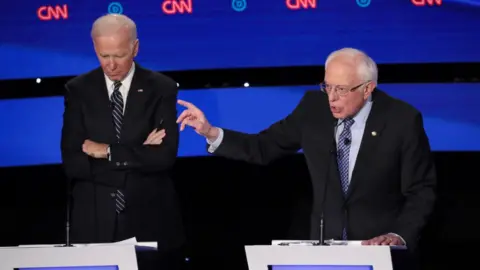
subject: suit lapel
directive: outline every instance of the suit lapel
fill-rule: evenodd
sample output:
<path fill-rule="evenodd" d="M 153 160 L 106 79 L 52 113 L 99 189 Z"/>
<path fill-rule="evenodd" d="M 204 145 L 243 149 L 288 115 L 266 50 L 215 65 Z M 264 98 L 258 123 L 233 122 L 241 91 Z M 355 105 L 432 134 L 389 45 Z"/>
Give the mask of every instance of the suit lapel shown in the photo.
<path fill-rule="evenodd" d="M 135 71 L 130 88 L 128 92 L 127 101 L 123 121 L 122 134 L 123 136 L 130 126 L 135 125 L 136 115 L 142 112 L 145 104 L 148 100 L 150 93 L 148 86 L 148 72 L 136 64 Z"/>
<path fill-rule="evenodd" d="M 100 68 L 94 73 L 92 85 L 94 86 L 93 93 L 96 97 L 94 100 L 99 103 L 96 105 L 99 111 L 98 120 L 101 124 L 100 126 L 105 127 L 105 132 L 107 132 L 109 140 L 114 141 L 115 139 L 115 135 L 112 117 L 112 112 L 111 103 L 108 92 L 107 86 L 105 80 L 104 74 L 101 68 Z"/>
<path fill-rule="evenodd" d="M 348 191 L 347 199 L 358 185 L 361 178 L 364 179 L 361 176 L 365 170 L 369 167 L 369 156 L 373 155 L 378 145 L 379 140 L 386 123 L 386 113 L 388 110 L 388 100 L 385 94 L 379 90 L 376 89 L 373 94 L 373 101 L 372 108 L 367 120 L 364 132 L 357 157 Z"/>

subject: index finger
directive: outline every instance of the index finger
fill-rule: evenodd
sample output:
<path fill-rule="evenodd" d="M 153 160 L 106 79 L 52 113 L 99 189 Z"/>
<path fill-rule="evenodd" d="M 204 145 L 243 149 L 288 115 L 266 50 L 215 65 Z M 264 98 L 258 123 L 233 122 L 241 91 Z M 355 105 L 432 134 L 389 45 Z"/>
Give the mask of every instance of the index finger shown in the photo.
<path fill-rule="evenodd" d="M 189 102 L 182 100 L 178 100 L 177 103 L 189 109 L 196 110 L 198 110 L 198 108 L 193 104 Z"/>
<path fill-rule="evenodd" d="M 150 132 L 148 136 L 151 136 L 157 132 L 157 128 L 154 129 Z"/>
<path fill-rule="evenodd" d="M 166 132 L 165 129 L 160 129 L 162 130 L 157 130 L 156 133 L 165 133 Z"/>

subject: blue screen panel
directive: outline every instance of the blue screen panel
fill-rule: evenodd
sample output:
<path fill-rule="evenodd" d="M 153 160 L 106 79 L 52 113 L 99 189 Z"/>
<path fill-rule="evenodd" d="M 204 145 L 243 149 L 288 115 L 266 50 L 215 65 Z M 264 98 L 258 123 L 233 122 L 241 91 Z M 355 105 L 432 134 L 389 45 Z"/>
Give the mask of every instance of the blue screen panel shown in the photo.
<path fill-rule="evenodd" d="M 18 268 L 14 270 L 118 270 L 118 266 L 72 266 L 68 267 L 36 267 L 22 268 Z"/>
<path fill-rule="evenodd" d="M 0 39 L 0 53 L 2 60 L 0 67 L 0 78 L 27 78 L 77 75 L 96 67 L 97 61 L 90 38 L 90 27 L 96 18 L 107 13 L 123 13 L 136 21 L 140 43 L 139 63 L 154 70 L 173 70 L 304 65 L 322 65 L 329 52 L 342 47 L 355 47 L 366 51 L 379 63 L 468 62 L 479 62 L 480 32 L 480 0 L 260 0 L 130 0 L 112 1 L 86 0 L 82 1 L 66 0 L 58 1 L 24 0 L 21 5 L 14 1 L 3 1 L 2 28 Z"/>
<path fill-rule="evenodd" d="M 365 265 L 272 265 L 270 270 L 373 270 L 375 269 L 371 266 Z"/>
<path fill-rule="evenodd" d="M 380 86 L 384 91 L 413 105 L 423 113 L 425 128 L 434 151 L 480 151 L 480 116 L 478 112 L 480 96 L 480 83 L 453 83 L 451 84 L 385 84 Z M 0 126 L 3 127 L 0 143 L 0 167 L 11 166 L 53 164 L 60 162 L 60 134 L 62 125 L 63 97 L 23 99 L 0 100 Z M 180 91 L 179 98 L 192 102 L 202 109 L 212 124 L 222 127 L 250 133 L 258 132 L 289 114 L 299 102 L 305 91 L 318 88 L 318 86 L 308 85 L 306 86 L 269 87 L 236 88 L 184 91 Z M 180 136 L 179 157 L 207 155 L 204 138 L 199 136 L 191 129 L 186 129 Z M 184 110 L 179 105 L 178 109 L 179 113 Z"/>

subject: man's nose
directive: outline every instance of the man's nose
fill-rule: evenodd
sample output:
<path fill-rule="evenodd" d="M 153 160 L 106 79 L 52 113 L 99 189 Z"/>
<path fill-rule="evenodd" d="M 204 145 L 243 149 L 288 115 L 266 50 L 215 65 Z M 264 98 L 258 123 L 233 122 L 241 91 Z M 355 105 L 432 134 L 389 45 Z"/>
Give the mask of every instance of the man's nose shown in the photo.
<path fill-rule="evenodd" d="M 338 99 L 338 95 L 335 89 L 332 89 L 332 90 L 328 92 L 328 98 L 330 102 L 336 101 Z"/>
<path fill-rule="evenodd" d="M 115 70 L 118 65 L 117 64 L 115 60 L 116 59 L 114 59 L 110 57 L 108 60 L 107 66 L 108 64 L 109 69 L 114 70 Z"/>

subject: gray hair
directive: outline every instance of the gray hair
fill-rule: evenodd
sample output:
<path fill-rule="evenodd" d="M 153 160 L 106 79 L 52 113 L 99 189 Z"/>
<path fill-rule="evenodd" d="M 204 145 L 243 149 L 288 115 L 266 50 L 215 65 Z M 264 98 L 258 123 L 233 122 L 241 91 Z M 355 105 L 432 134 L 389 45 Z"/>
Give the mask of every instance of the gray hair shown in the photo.
<path fill-rule="evenodd" d="M 378 78 L 378 71 L 377 66 L 373 59 L 369 57 L 366 53 L 360 50 L 352 48 L 342 48 L 342 49 L 332 52 L 327 58 L 325 62 L 325 68 L 334 58 L 339 57 L 347 57 L 352 59 L 358 67 L 358 73 L 359 77 L 365 81 L 371 81 L 377 84 Z"/>
<path fill-rule="evenodd" d="M 135 22 L 127 16 L 120 14 L 108 14 L 103 16 L 96 19 L 92 26 L 91 35 L 92 39 L 96 37 L 103 36 L 113 35 L 118 33 L 121 31 L 126 31 L 129 33 L 132 43 L 137 39 L 137 30 Z"/>

